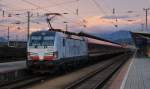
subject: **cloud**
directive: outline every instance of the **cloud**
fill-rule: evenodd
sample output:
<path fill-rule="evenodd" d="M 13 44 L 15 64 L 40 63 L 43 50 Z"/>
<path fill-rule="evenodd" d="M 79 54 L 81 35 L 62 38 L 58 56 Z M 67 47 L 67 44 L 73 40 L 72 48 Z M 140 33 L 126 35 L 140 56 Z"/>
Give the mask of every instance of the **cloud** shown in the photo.
<path fill-rule="evenodd" d="M 130 22 L 127 20 L 122 19 L 118 19 L 117 23 L 115 19 L 112 19 L 102 18 L 99 16 L 92 16 L 90 17 L 83 18 L 83 19 L 76 22 L 77 24 L 84 25 L 88 28 L 97 27 L 103 27 L 101 28 L 106 27 L 112 27 L 113 26 L 114 27 L 116 25 L 125 25 L 129 24 L 128 25 L 133 23 L 131 22 Z"/>
<path fill-rule="evenodd" d="M 115 18 L 121 19 L 125 19 L 132 18 L 130 16 L 126 15 L 117 16 L 113 15 L 108 15 L 110 16 L 106 15 L 108 16 L 104 16 L 100 18 L 107 19 L 117 19 Z"/>
<path fill-rule="evenodd" d="M 89 16 L 91 17 L 87 17 L 80 19 L 78 19 L 72 23 L 68 23 L 68 29 L 69 31 L 78 32 L 82 31 L 85 32 L 93 34 L 107 33 L 108 32 L 117 31 L 122 29 L 125 30 L 133 30 L 139 28 L 141 28 L 141 23 L 143 20 L 143 18 L 136 18 L 138 19 L 131 21 L 127 21 L 130 19 L 118 19 L 118 21 L 117 23 L 114 19 L 102 18 L 99 16 Z M 25 25 L 24 29 L 21 25 L 21 30 L 18 30 L 17 27 L 13 27 L 12 29 L 12 26 L 10 30 L 11 35 L 10 33 L 12 39 L 16 39 L 16 35 L 18 35 L 19 39 L 25 38 L 26 36 L 26 32 L 27 30 Z M 37 19 L 39 18 L 32 18 L 32 21 L 37 22 L 42 22 L 38 24 L 33 24 L 32 22 L 31 26 L 31 31 L 36 31 L 42 28 L 48 28 L 47 23 L 43 24 L 41 23 L 44 23 L 45 19 L 45 17 L 40 17 L 42 18 Z M 66 24 L 62 23 L 62 19 L 61 21 L 58 19 L 57 23 L 53 23 L 51 24 L 55 27 L 53 28 L 58 28 L 66 30 L 65 29 L 65 25 Z M 5 18 L 6 22 L 10 22 L 12 23 L 18 20 L 6 19 Z M 127 18 L 127 16 L 122 16 L 122 18 Z M 1 22 L 5 21 L 3 20 L 4 19 L 0 20 L 0 22 L 3 21 Z M 119 27 L 115 27 L 116 24 Z M 5 34 L 7 34 L 7 31 L 5 31 Z M 150 21 L 150 18 L 149 19 Z M 25 36 L 22 36 L 23 35 Z"/>
<path fill-rule="evenodd" d="M 0 4 L 0 10 L 3 10 L 1 9 L 7 6 L 3 4 L 2 4 Z"/>
<path fill-rule="evenodd" d="M 114 19 L 102 18 L 99 16 L 90 16 L 92 17 L 87 17 L 79 20 L 75 23 L 78 24 L 81 26 L 82 26 L 82 29 L 78 29 L 77 26 L 74 26 L 77 28 L 72 29 L 75 31 L 77 31 L 82 30 L 82 31 L 95 34 L 96 32 L 96 34 L 99 33 L 104 33 L 121 30 L 129 30 L 127 31 L 131 30 L 129 31 L 134 30 L 139 30 L 141 28 L 142 18 L 126 19 L 118 19 L 117 23 Z M 120 16 L 120 18 L 131 18 L 128 16 Z M 84 29 L 83 26 L 84 25 L 86 26 Z"/>

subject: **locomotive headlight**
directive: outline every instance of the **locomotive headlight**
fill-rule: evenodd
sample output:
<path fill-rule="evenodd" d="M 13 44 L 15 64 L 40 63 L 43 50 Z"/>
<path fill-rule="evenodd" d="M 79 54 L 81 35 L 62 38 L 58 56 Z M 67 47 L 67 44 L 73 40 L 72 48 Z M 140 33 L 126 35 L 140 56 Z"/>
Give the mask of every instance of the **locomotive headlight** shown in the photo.
<path fill-rule="evenodd" d="M 51 52 L 47 53 L 43 54 L 45 55 L 53 55 L 53 53 Z"/>
<path fill-rule="evenodd" d="M 56 58 L 58 57 L 58 52 L 57 51 L 55 52 L 44 53 L 45 56 L 52 56 Z"/>
<path fill-rule="evenodd" d="M 35 56 L 36 53 L 28 52 L 28 57 L 27 55 L 28 60 L 32 60 L 31 57 L 31 56 Z"/>
<path fill-rule="evenodd" d="M 28 53 L 29 57 L 31 54 L 31 56 L 38 55 L 37 53 L 29 52 Z"/>

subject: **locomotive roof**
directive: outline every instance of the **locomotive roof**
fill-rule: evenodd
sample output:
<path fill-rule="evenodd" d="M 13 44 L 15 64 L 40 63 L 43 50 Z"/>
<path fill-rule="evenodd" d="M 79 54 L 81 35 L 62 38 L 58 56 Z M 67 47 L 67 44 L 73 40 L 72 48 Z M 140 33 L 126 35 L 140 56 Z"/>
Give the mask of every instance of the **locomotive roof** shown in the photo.
<path fill-rule="evenodd" d="M 150 37 L 150 33 L 146 32 L 131 32 L 132 35 L 139 36 L 139 35 L 144 36 Z"/>
<path fill-rule="evenodd" d="M 98 39 L 86 38 L 88 39 L 88 43 L 92 43 L 96 44 L 103 45 L 116 46 L 121 47 L 121 45 L 112 43 L 107 41 L 99 40 Z"/>
<path fill-rule="evenodd" d="M 116 43 L 102 38 L 91 35 L 85 33 L 79 32 L 81 33 L 76 33 L 65 31 L 60 30 L 62 29 L 54 29 L 56 30 L 52 30 L 48 31 L 50 30 L 45 31 L 41 31 L 33 32 L 32 35 L 43 35 L 41 34 L 45 33 L 45 35 L 55 35 L 56 33 L 60 33 L 62 35 L 66 37 L 68 35 L 64 35 L 64 33 L 67 34 L 71 35 L 71 38 L 80 39 L 81 39 L 81 37 L 86 37 L 92 39 L 94 39 L 98 41 L 98 40 L 101 41 L 108 43 L 112 45 L 115 45 L 122 46 L 118 43 Z M 80 37 L 78 37 L 79 35 Z"/>
<path fill-rule="evenodd" d="M 56 32 L 52 31 L 37 31 L 35 32 L 34 32 L 30 35 L 55 35 Z"/>

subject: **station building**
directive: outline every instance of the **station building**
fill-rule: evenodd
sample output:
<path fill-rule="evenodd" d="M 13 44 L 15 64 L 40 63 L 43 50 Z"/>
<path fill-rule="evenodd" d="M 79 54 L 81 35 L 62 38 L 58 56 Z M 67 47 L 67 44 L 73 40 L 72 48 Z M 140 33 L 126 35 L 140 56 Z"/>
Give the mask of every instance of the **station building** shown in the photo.
<path fill-rule="evenodd" d="M 133 40 L 134 45 L 136 46 L 138 50 L 137 49 L 137 54 L 142 57 L 150 57 L 150 33 L 146 32 L 131 32 L 131 33 Z"/>

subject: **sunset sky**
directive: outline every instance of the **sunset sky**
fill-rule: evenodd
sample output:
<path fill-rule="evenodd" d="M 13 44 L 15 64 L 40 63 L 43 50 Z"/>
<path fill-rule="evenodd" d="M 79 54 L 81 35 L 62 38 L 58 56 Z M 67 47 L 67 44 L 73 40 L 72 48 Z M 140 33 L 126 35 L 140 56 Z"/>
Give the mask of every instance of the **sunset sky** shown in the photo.
<path fill-rule="evenodd" d="M 62 22 L 68 22 L 68 29 L 75 32 L 79 31 L 83 31 L 91 33 L 99 33 L 112 31 L 125 30 L 140 30 L 141 28 L 141 24 L 145 24 L 145 13 L 142 8 L 149 8 L 150 6 L 150 0 L 0 0 L 0 27 L 1 32 L 0 36 L 7 36 L 7 26 L 9 26 L 11 31 L 10 32 L 12 40 L 17 38 L 22 39 L 26 37 L 27 19 L 27 11 L 30 11 L 32 15 L 31 18 L 31 31 L 37 31 L 35 30 L 45 29 L 48 27 L 46 21 L 46 17 L 43 15 L 46 13 L 68 13 L 58 17 L 53 20 L 53 24 L 54 28 L 58 28 L 65 29 L 65 24 Z M 113 14 L 113 8 L 115 8 L 115 12 Z M 16 23 L 20 22 L 19 23 L 21 24 L 14 24 Z M 77 8 L 78 10 L 78 16 L 77 13 Z M 119 27 L 114 27 L 117 25 Z M 3 13 L 3 9 L 4 11 L 4 16 Z M 117 17 L 117 22 L 116 20 Z"/>

